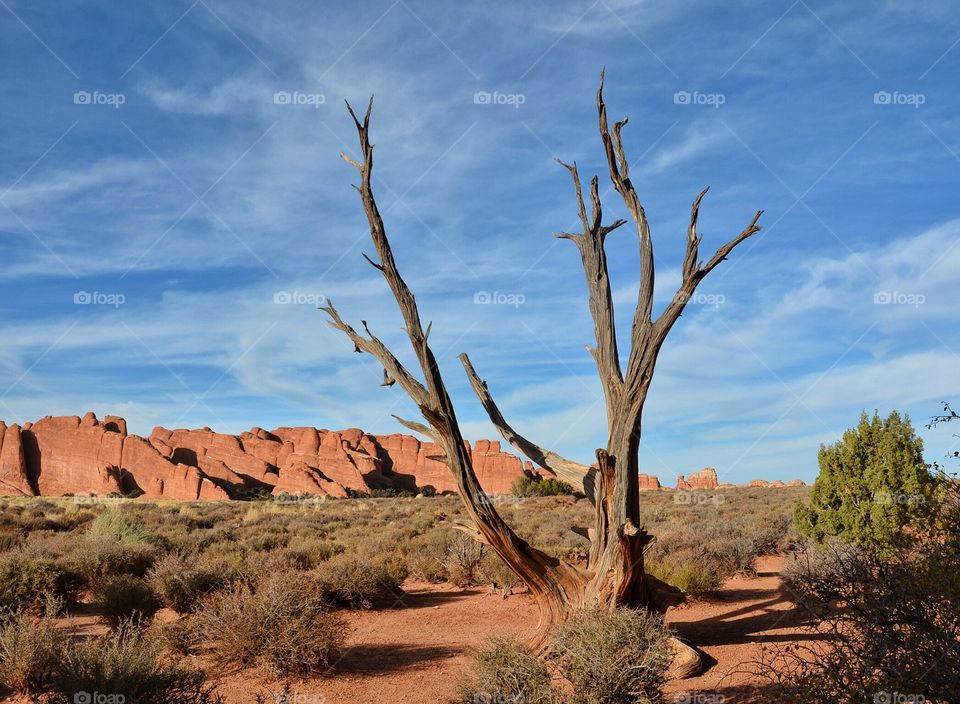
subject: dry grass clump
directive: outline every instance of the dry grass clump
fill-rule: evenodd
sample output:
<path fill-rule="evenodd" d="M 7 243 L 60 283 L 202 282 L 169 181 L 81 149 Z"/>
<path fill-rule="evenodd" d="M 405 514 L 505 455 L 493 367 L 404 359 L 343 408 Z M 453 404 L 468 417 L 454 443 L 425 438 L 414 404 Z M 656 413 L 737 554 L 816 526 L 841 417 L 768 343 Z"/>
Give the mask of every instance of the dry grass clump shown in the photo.
<path fill-rule="evenodd" d="M 65 647 L 59 653 L 53 689 L 62 701 L 75 702 L 77 693 L 105 693 L 121 697 L 124 704 L 221 704 L 222 700 L 215 692 L 203 672 L 170 662 L 164 657 L 161 643 L 147 632 L 125 624 L 105 637 L 92 639 Z"/>
<path fill-rule="evenodd" d="M 458 695 L 454 704 L 475 704 L 479 702 L 514 702 L 526 704 L 553 704 L 556 700 L 551 684 L 551 675 L 546 665 L 525 646 L 514 638 L 492 638 L 488 644 L 477 652 L 458 684 Z"/>
<path fill-rule="evenodd" d="M 58 640 L 52 622 L 47 618 L 38 618 L 25 612 L 8 612 L 0 615 L 0 683 L 20 694 L 37 693 L 48 680 L 57 658 L 57 646 Z"/>
<path fill-rule="evenodd" d="M 194 556 L 172 553 L 158 561 L 149 575 L 149 581 L 164 606 L 170 608 L 181 615 L 197 609 L 203 598 L 212 592 L 226 587 L 238 573 L 228 565 L 219 561 L 212 561 Z"/>
<path fill-rule="evenodd" d="M 351 554 L 345 554 L 333 558 L 324 564 L 315 572 L 318 584 L 328 599 L 336 604 L 352 608 L 366 609 L 381 603 L 393 604 L 402 591 L 401 586 L 409 573 L 406 563 L 401 557 L 391 556 L 376 558 L 364 558 Z"/>
<path fill-rule="evenodd" d="M 342 646 L 346 635 L 346 625 L 342 618 L 328 607 L 323 590 L 314 578 L 302 572 L 287 572 L 267 576 L 254 585 L 239 582 L 226 591 L 214 593 L 205 600 L 195 619 L 195 628 L 200 640 L 210 643 L 212 654 L 221 664 L 240 667 L 259 667 L 273 675 L 306 675 L 324 672 Z"/>
<path fill-rule="evenodd" d="M 594 610 L 581 613 L 559 629 L 553 640 L 553 648 L 558 657 L 558 668 L 573 687 L 567 699 L 572 704 L 650 704 L 662 702 L 661 690 L 666 681 L 666 671 L 671 661 L 672 652 L 668 643 L 669 632 L 658 617 L 643 611 L 620 609 L 614 612 Z"/>
<path fill-rule="evenodd" d="M 118 628 L 126 622 L 139 627 L 151 621 L 162 605 L 160 598 L 147 580 L 127 575 L 118 575 L 104 578 L 94 583 L 91 592 L 92 598 L 102 617 L 112 628 Z"/>
<path fill-rule="evenodd" d="M 36 613 L 45 610 L 51 602 L 72 603 L 77 600 L 83 581 L 77 573 L 61 561 L 33 554 L 27 550 L 22 549 L 0 555 L 0 611 L 9 612 L 30 611 Z"/>

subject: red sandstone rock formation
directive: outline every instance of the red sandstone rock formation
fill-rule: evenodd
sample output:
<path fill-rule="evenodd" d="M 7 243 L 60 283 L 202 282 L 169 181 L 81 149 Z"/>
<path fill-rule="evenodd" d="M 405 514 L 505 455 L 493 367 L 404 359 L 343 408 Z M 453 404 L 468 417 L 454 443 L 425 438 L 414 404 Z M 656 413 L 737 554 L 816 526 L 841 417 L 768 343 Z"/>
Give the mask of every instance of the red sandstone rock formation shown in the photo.
<path fill-rule="evenodd" d="M 771 484 L 766 480 L 751 480 L 748 484 L 749 487 L 753 487 L 768 488 Z"/>
<path fill-rule="evenodd" d="M 32 495 L 36 493 L 31 485 L 26 465 L 20 426 L 15 424 L 8 428 L 4 422 L 0 421 L 0 492 L 6 495 Z"/>
<path fill-rule="evenodd" d="M 345 497 L 349 489 L 364 492 L 382 488 L 417 490 L 430 486 L 439 492 L 456 490 L 447 466 L 435 458 L 442 453 L 436 445 L 403 435 L 372 436 L 356 428 L 339 431 L 283 427 L 270 432 L 257 427 L 237 436 L 213 432 L 210 428 L 192 430 L 155 428 L 147 439 L 128 433 L 125 419 L 109 415 L 101 423 L 92 412 L 82 417 L 46 417 L 33 424 L 7 426 L 0 421 L 0 495 L 126 494 L 139 489 L 147 497 L 191 500 L 238 498 L 259 492 Z M 502 449 L 498 441 L 479 440 L 469 450 L 482 488 L 489 493 L 508 493 L 515 479 L 542 472 Z"/>
<path fill-rule="evenodd" d="M 713 490 L 718 487 L 717 474 L 714 468 L 707 467 L 700 471 L 690 474 L 686 480 L 683 475 L 678 475 L 677 480 L 676 489 L 681 490 L 704 489 Z"/>
<path fill-rule="evenodd" d="M 658 477 L 641 473 L 639 476 L 639 488 L 641 491 L 652 490 L 659 490 L 662 488 L 660 483 Z"/>
<path fill-rule="evenodd" d="M 22 431 L 27 479 L 34 493 L 41 495 L 129 493 L 138 489 L 148 498 L 188 499 L 211 498 L 227 499 L 227 493 L 213 484 L 194 466 L 172 462 L 141 437 L 127 434 L 125 420 L 109 416 L 102 424 L 92 412 L 82 417 L 45 417 Z"/>
<path fill-rule="evenodd" d="M 791 479 L 786 484 L 787 487 L 803 487 L 807 485 L 803 480 L 797 479 Z"/>

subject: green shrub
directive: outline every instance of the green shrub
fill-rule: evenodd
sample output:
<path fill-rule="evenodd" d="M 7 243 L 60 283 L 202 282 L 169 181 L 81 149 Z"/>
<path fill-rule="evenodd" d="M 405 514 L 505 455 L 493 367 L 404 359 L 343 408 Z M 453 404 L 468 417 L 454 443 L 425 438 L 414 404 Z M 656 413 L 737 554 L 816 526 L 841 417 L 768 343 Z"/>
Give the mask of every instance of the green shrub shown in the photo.
<path fill-rule="evenodd" d="M 646 568 L 647 572 L 660 580 L 677 587 L 689 594 L 701 594 L 715 590 L 722 583 L 724 576 L 715 560 L 710 560 L 705 557 L 698 559 L 691 559 L 687 561 L 680 559 L 672 558 L 667 562 L 648 561 Z"/>
<path fill-rule="evenodd" d="M 551 687 L 551 676 L 545 664 L 514 638 L 493 638 L 487 646 L 477 652 L 458 685 L 458 696 L 456 702 L 464 704 L 475 704 L 479 702 L 512 702 L 527 704 L 552 704 L 555 700 Z"/>
<path fill-rule="evenodd" d="M 140 543 L 149 543 L 154 541 L 155 537 L 140 524 L 131 521 L 118 509 L 109 509 L 102 512 L 91 521 L 87 529 L 87 536 L 92 540 L 110 541 L 127 544 Z"/>
<path fill-rule="evenodd" d="M 863 413 L 858 426 L 845 432 L 841 440 L 830 446 L 821 446 L 818 458 L 820 470 L 812 491 L 809 504 L 798 504 L 794 514 L 801 533 L 821 543 L 832 536 L 854 544 L 879 548 L 908 540 L 910 533 L 903 527 L 918 523 L 926 513 L 934 492 L 936 482 L 923 458 L 923 441 L 915 433 L 910 421 L 894 411 L 884 420 L 875 412 L 872 418 Z"/>
<path fill-rule="evenodd" d="M 378 602 L 387 601 L 393 602 L 401 591 L 401 585 L 407 576 L 406 564 L 402 559 L 391 556 L 384 558 L 363 558 L 349 553 L 336 557 L 323 564 L 317 571 L 319 583 L 329 599 L 338 604 L 352 608 L 369 608 Z"/>
<path fill-rule="evenodd" d="M 149 575 L 150 583 L 164 605 L 183 615 L 198 608 L 202 598 L 213 591 L 226 587 L 237 572 L 222 562 L 175 554 L 170 554 L 159 560 Z"/>
<path fill-rule="evenodd" d="M 205 673 L 170 663 L 163 655 L 162 645 L 151 635 L 129 624 L 124 624 L 107 636 L 70 644 L 62 649 L 57 667 L 58 675 L 55 681 L 55 691 L 68 701 L 74 702 L 77 692 L 99 692 L 122 696 L 125 704 L 221 704 L 222 700 L 207 683 Z"/>
<path fill-rule="evenodd" d="M 558 661 L 559 669 L 572 686 L 571 704 L 651 704 L 661 702 L 661 691 L 666 679 L 666 671 L 672 659 L 672 653 L 667 640 L 669 633 L 659 618 L 644 611 L 619 609 L 615 613 L 597 610 L 582 612 L 559 629 L 553 640 L 553 648 L 559 657 Z"/>
<path fill-rule="evenodd" d="M 560 495 L 570 495 L 574 493 L 573 487 L 565 482 L 553 478 L 541 479 L 536 479 L 524 476 L 514 481 L 511 488 L 511 493 L 520 497 L 536 497 Z"/>
<path fill-rule="evenodd" d="M 327 608 L 322 589 L 309 575 L 298 571 L 270 575 L 254 586 L 239 582 L 228 590 L 215 593 L 206 599 L 196 616 L 196 627 L 199 638 L 212 644 L 214 658 L 224 664 L 244 667 L 257 666 L 274 675 L 305 675 L 325 671 L 345 641 L 346 626 L 341 617 Z"/>
<path fill-rule="evenodd" d="M 114 629 L 127 622 L 139 626 L 150 621 L 162 605 L 159 597 L 146 580 L 126 575 L 119 575 L 106 578 L 94 584 L 92 591 L 93 600 L 105 621 Z"/>
<path fill-rule="evenodd" d="M 51 621 L 47 618 L 38 619 L 24 612 L 4 614 L 0 626 L 0 683 L 19 693 L 33 693 L 39 690 L 46 681 L 56 660 L 58 638 Z"/>

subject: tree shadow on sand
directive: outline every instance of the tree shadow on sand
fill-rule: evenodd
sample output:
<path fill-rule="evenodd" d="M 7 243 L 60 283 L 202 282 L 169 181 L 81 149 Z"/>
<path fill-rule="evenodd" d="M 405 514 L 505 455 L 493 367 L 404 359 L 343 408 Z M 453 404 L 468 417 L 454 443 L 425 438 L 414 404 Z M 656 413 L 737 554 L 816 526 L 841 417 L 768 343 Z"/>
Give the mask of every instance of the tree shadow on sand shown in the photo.
<path fill-rule="evenodd" d="M 387 673 L 421 669 L 432 662 L 453 657 L 464 652 L 462 648 L 439 646 L 423 646 L 411 644 L 395 643 L 376 644 L 372 643 L 363 643 L 349 647 L 338 662 L 332 668 L 332 673 L 341 674 L 377 676 Z"/>

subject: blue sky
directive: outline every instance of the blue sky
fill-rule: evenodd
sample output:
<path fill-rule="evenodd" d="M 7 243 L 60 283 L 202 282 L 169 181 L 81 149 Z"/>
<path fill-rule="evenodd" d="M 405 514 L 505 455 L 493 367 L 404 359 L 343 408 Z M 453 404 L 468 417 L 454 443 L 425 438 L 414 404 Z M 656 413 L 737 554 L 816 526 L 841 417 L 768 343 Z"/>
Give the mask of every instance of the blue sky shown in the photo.
<path fill-rule="evenodd" d="M 664 347 L 644 417 L 641 469 L 672 482 L 674 475 L 714 465 L 724 481 L 815 476 L 817 446 L 834 440 L 865 409 L 906 409 L 919 424 L 945 399 L 960 398 L 956 280 L 960 264 L 960 128 L 955 76 L 960 65 L 960 20 L 950 3 L 702 2 L 431 3 L 414 0 L 351 3 L 182 1 L 160 3 L 2 0 L 0 4 L 0 317 L 0 418 L 18 423 L 48 414 L 121 413 L 142 434 L 156 424 L 228 431 L 301 424 L 394 432 L 391 414 L 414 415 L 400 388 L 380 388 L 381 371 L 328 329 L 314 304 L 328 296 L 349 322 L 363 319 L 404 358 L 409 358 L 397 312 L 382 280 L 359 256 L 370 247 L 350 168 L 336 154 L 357 144 L 342 99 L 361 104 L 375 93 L 376 189 L 400 267 L 416 293 L 468 437 L 494 436 L 455 359 L 466 350 L 514 425 L 536 442 L 586 461 L 605 436 L 602 397 L 586 345 L 592 334 L 577 250 L 550 235 L 577 224 L 568 175 L 552 159 L 577 160 L 585 177 L 603 170 L 593 101 L 599 69 L 606 66 L 610 118 L 631 117 L 624 134 L 633 177 L 650 217 L 657 257 L 659 310 L 676 288 L 690 203 L 702 186 L 712 186 L 700 217 L 706 254 L 734 235 L 762 208 L 764 229 L 710 275 Z M 607 240 L 620 326 L 629 325 L 638 279 L 635 233 L 625 226 Z M 945 429 L 925 432 L 928 460 L 939 459 L 957 440 Z M 604 200 L 611 219 L 624 213 L 611 191 Z"/>

